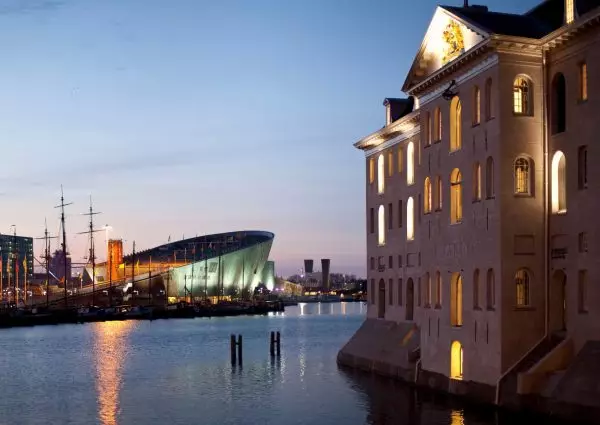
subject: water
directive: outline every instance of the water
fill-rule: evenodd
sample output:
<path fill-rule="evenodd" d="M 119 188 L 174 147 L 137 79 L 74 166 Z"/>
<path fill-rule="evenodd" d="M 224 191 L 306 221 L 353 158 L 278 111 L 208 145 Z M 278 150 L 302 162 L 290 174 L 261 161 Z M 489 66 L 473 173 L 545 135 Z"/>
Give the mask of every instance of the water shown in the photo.
<path fill-rule="evenodd" d="M 484 425 L 496 423 L 495 415 L 488 411 L 465 410 L 447 401 L 416 393 L 402 385 L 338 369 L 335 360 L 338 351 L 364 320 L 367 306 L 357 303 L 342 304 L 310 304 L 287 308 L 285 313 L 264 317 L 112 322 L 0 330 L 0 424 L 100 424 L 104 425 L 155 424 L 301 424 L 322 425 L 381 424 Z M 244 367 L 232 367 L 229 358 L 229 337 L 232 333 L 244 335 Z M 270 331 L 280 331 L 282 336 L 282 357 L 273 361 L 269 355 L 268 339 Z"/>

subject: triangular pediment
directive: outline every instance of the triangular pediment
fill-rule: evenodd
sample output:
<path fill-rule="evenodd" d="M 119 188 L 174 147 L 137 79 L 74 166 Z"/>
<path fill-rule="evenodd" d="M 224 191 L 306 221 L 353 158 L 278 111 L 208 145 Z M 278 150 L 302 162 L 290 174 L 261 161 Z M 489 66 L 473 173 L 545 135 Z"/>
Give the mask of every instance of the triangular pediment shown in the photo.
<path fill-rule="evenodd" d="M 489 34 L 484 30 L 471 23 L 464 20 L 459 16 L 440 6 L 436 10 L 419 50 L 404 84 L 403 90 L 406 91 L 450 63 L 457 59 L 487 38 Z"/>

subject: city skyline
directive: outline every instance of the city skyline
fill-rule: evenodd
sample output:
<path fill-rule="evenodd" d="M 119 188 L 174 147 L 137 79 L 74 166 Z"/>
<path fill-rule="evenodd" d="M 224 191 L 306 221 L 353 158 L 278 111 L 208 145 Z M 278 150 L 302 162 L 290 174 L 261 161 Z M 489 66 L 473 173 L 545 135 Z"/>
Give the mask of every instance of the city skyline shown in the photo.
<path fill-rule="evenodd" d="M 95 218 L 98 227 L 112 225 L 109 237 L 124 238 L 126 252 L 130 252 L 133 240 L 141 250 L 183 237 L 239 230 L 264 230 L 276 233 L 272 252 L 277 274 L 290 275 L 302 267 L 303 258 L 331 258 L 333 271 L 366 275 L 363 178 L 364 160 L 349 144 L 384 122 L 383 97 L 402 96 L 400 88 L 437 3 L 429 0 L 413 4 L 408 17 L 401 2 L 388 0 L 373 8 L 371 2 L 353 2 L 342 9 L 337 2 L 210 2 L 180 1 L 175 8 L 162 1 L 60 1 L 32 0 L 6 3 L 0 8 L 0 56 L 7 65 L 0 70 L 0 134 L 3 139 L 3 166 L 0 172 L 0 233 L 9 233 L 13 224 L 20 236 L 43 237 L 45 217 L 52 234 L 57 235 L 60 187 L 63 183 L 66 201 L 75 203 L 67 208 L 67 229 L 73 258 L 84 257 L 88 237 L 76 233 L 86 231 L 90 194 L 100 215 Z M 484 1 L 492 10 L 522 12 L 534 6 L 538 1 Z M 39 257 L 43 244 L 35 244 L 35 255 Z M 444 3 L 463 5 L 459 0 Z"/>

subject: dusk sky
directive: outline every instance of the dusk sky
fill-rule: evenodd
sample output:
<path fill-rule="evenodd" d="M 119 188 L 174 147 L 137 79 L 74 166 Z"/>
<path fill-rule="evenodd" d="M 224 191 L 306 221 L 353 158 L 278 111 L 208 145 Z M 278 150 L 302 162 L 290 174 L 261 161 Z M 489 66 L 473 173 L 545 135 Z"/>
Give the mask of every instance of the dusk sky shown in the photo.
<path fill-rule="evenodd" d="M 0 0 L 0 159 L 0 233 L 8 233 L 14 223 L 19 235 L 43 236 L 45 216 L 52 233 L 57 233 L 60 184 L 64 185 L 66 200 L 75 204 L 67 208 L 68 243 L 77 262 L 83 256 L 88 237 L 74 234 L 86 230 L 85 212 L 92 194 L 95 208 L 104 213 L 96 218 L 98 226 L 112 225 L 111 237 L 124 238 L 127 253 L 134 239 L 139 250 L 182 237 L 245 229 L 269 230 L 276 234 L 271 258 L 276 261 L 276 274 L 289 275 L 301 267 L 303 258 L 332 258 L 332 271 L 365 274 L 364 155 L 352 143 L 384 125 L 383 98 L 401 96 L 400 88 L 436 7 L 435 0 L 237 0 Z M 542 0 L 479 0 L 497 11 L 524 12 Z M 39 256 L 44 243 L 35 244 L 35 254 Z M 445 3 L 462 6 L 463 0 L 451 0 Z"/>

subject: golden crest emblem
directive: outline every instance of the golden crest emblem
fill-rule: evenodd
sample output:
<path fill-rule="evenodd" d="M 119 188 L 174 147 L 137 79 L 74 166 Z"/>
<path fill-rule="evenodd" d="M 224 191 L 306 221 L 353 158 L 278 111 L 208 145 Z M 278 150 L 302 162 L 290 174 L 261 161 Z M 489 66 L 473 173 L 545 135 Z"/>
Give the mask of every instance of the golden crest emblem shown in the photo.
<path fill-rule="evenodd" d="M 444 40 L 446 44 L 444 51 L 444 55 L 442 59 L 444 65 L 464 52 L 464 40 L 462 30 L 459 24 L 455 21 L 451 21 L 444 30 L 443 35 Z"/>

